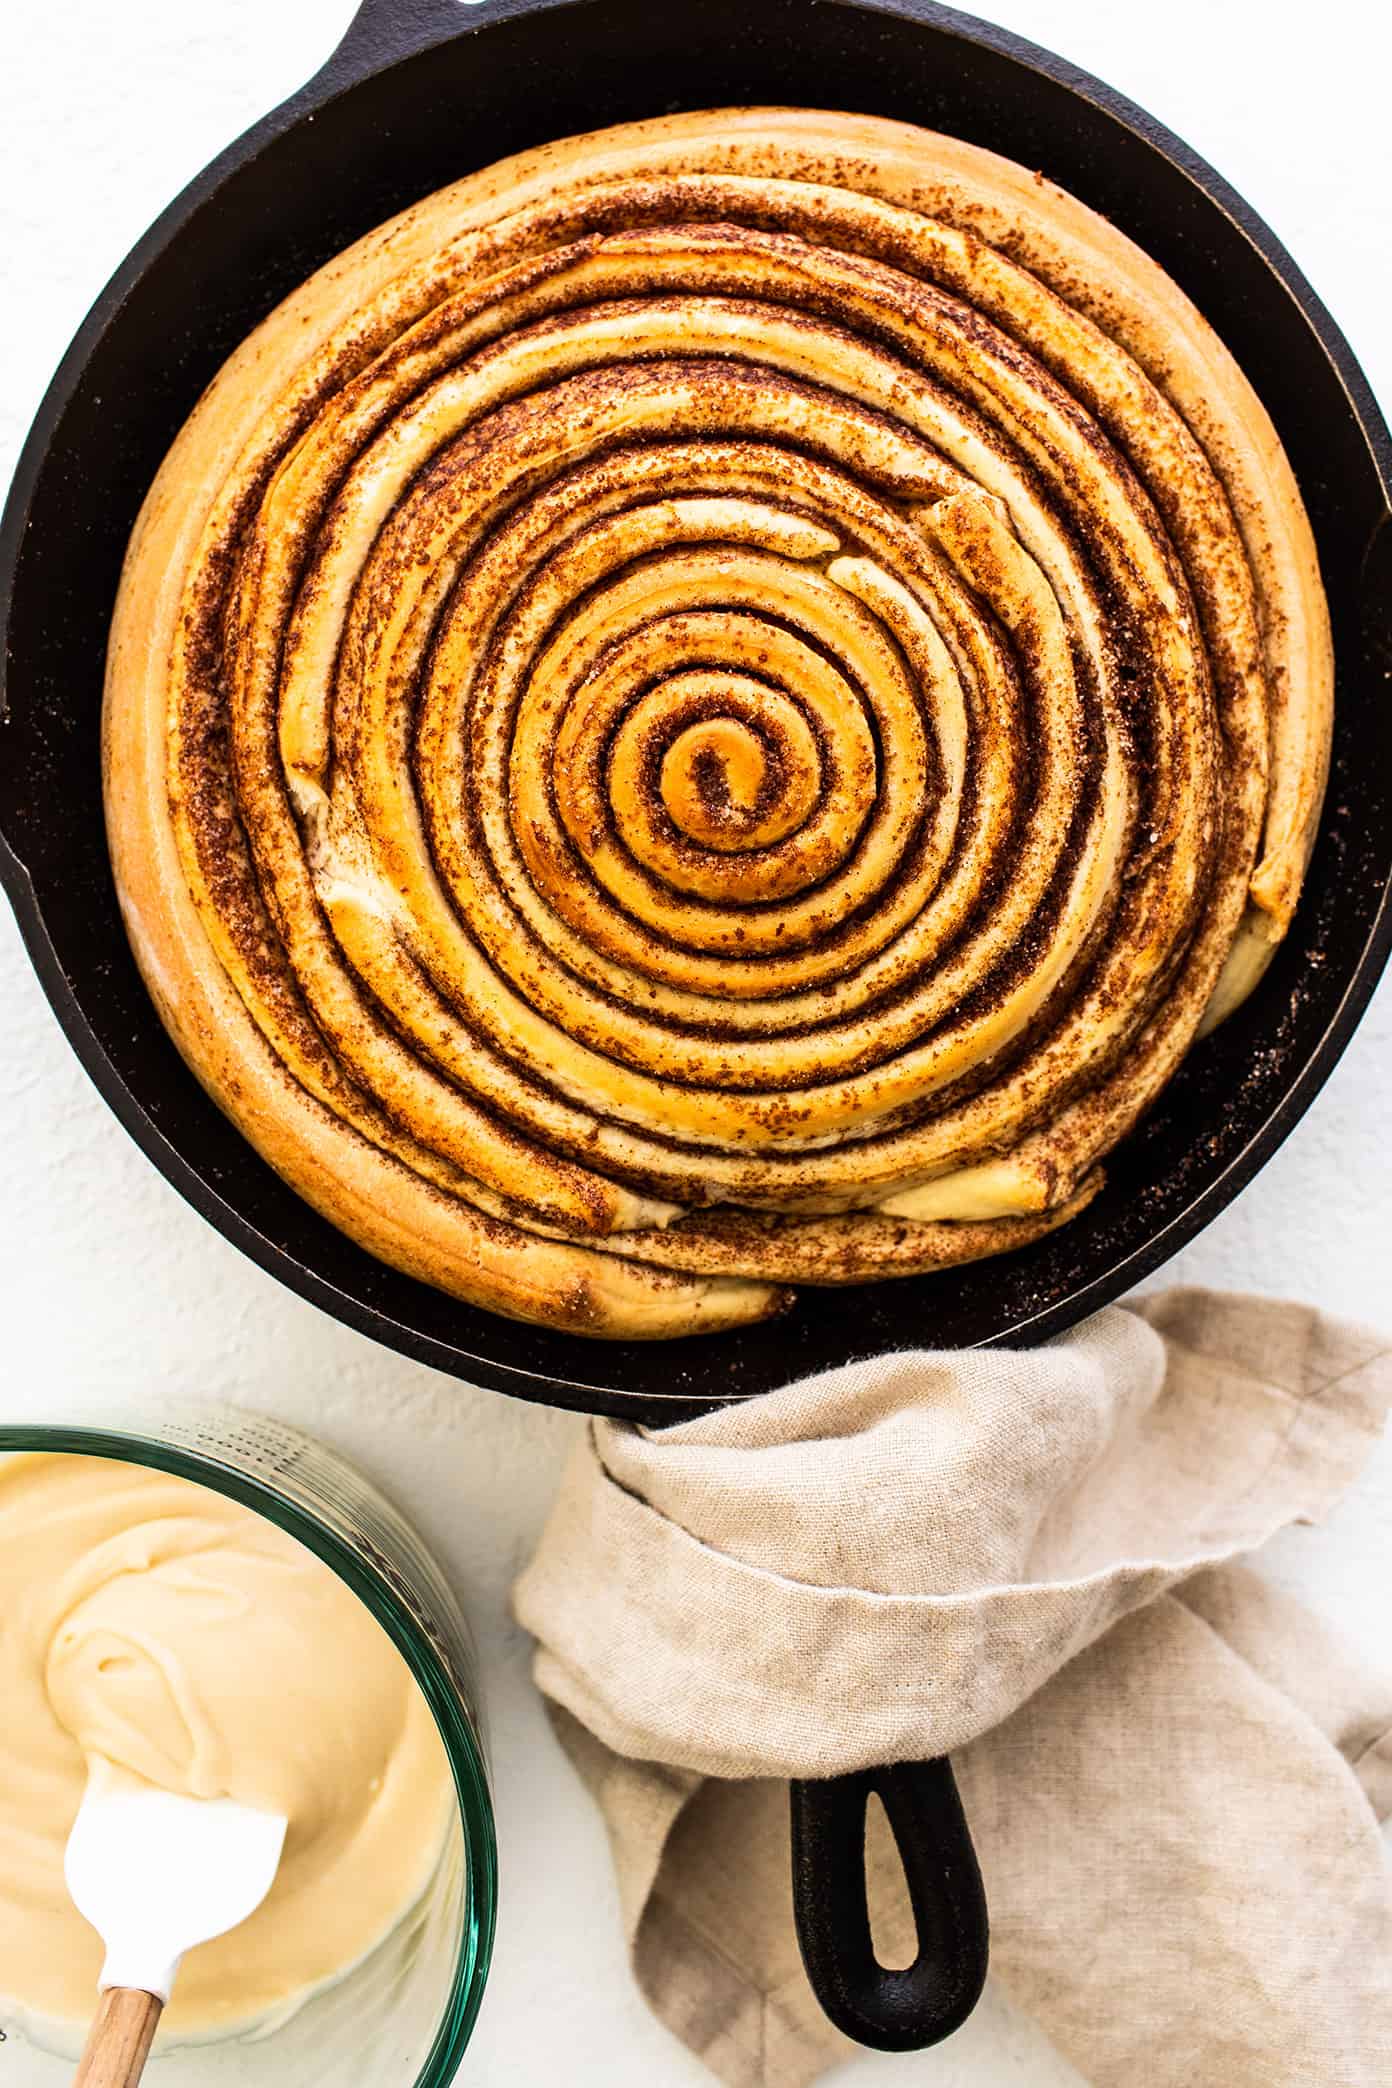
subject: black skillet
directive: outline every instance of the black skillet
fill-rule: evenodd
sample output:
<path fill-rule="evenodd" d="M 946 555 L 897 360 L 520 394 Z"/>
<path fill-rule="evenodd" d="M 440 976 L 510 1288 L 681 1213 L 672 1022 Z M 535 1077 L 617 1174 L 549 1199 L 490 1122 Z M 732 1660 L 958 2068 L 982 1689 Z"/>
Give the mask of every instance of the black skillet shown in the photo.
<path fill-rule="evenodd" d="M 1240 1190 L 1299 1120 L 1347 1042 L 1392 944 L 1392 595 L 1392 446 L 1358 366 L 1330 318 L 1270 232 L 1212 170 L 1147 115 L 1069 65 L 1002 31 L 921 0 L 715 0 L 665 9 L 640 0 L 367 0 L 320 75 L 201 173 L 138 245 L 102 295 L 55 377 L 24 450 L 0 531 L 0 871 L 57 1017 L 98 1087 L 137 1141 L 195 1208 L 264 1267 L 346 1323 L 436 1368 L 531 1399 L 654 1423 L 780 1385 L 805 1372 L 909 1345 L 1033 1344 L 1072 1325 L 1173 1255 Z M 123 547 L 141 498 L 175 432 L 225 355 L 286 292 L 352 239 L 428 191 L 504 154 L 581 129 L 681 108 L 755 101 L 844 107 L 941 127 L 1042 169 L 1128 230 L 1188 290 L 1234 351 L 1271 411 L 1306 492 L 1329 590 L 1340 672 L 1334 767 L 1324 826 L 1295 928 L 1256 996 L 1190 1063 L 1111 1165 L 1109 1189 L 1070 1228 L 1007 1261 L 855 1291 L 811 1293 L 777 1326 L 665 1345 L 591 1344 L 477 1313 L 375 1262 L 301 1202 L 236 1134 L 181 1064 L 140 984 L 116 911 L 102 828 L 97 734 L 105 637 Z M 813 1983 L 834 2021 L 862 2042 L 905 2049 L 943 2036 L 971 2011 L 985 1973 L 986 1929 L 979 1877 L 946 1762 L 793 1787 L 795 1877 L 800 1931 Z M 869 1789 L 882 1793 L 900 1843 L 919 1924 L 919 1961 L 906 1972 L 883 1972 L 871 1947 L 860 1845 Z"/>

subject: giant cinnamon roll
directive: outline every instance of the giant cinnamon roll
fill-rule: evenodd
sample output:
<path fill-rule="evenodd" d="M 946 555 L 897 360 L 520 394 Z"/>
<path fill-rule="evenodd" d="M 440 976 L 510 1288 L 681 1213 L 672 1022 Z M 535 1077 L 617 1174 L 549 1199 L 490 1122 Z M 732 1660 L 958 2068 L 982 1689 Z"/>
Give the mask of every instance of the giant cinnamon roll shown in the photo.
<path fill-rule="evenodd" d="M 854 1282 L 1001 1253 L 1067 1221 L 1097 1190 L 1100 1162 L 1153 1100 L 1198 1035 L 1253 985 L 1295 907 L 1324 788 L 1332 700 L 1328 626 L 1308 524 L 1275 431 L 1230 357 L 1177 287 L 1120 233 L 1041 177 L 955 140 L 855 116 L 740 109 L 634 125 L 530 152 L 436 195 L 351 248 L 280 307 L 224 368 L 172 449 L 135 530 L 114 623 L 107 694 L 107 801 L 116 875 L 143 975 L 190 1064 L 255 1145 L 314 1204 L 386 1261 L 494 1310 L 591 1334 L 658 1337 L 726 1326 L 780 1310 L 792 1284 Z"/>

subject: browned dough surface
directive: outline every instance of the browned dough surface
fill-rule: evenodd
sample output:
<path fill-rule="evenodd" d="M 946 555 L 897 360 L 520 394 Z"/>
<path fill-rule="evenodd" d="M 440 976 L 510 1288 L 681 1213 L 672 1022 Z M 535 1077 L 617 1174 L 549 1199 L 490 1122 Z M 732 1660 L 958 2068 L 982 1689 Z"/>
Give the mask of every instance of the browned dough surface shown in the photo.
<path fill-rule="evenodd" d="M 105 725 L 108 824 L 118 885 L 138 960 L 164 1019 L 199 1077 L 261 1152 L 323 1213 L 395 1266 L 491 1309 L 588 1334 L 657 1339 L 781 1310 L 790 1284 L 862 1281 L 1007 1251 L 1064 1222 L 1096 1192 L 1099 1163 L 1156 1097 L 1196 1036 L 1257 980 L 1298 899 L 1328 769 L 1332 675 L 1327 617 L 1308 522 L 1270 421 L 1231 358 L 1182 293 L 1130 241 L 1042 177 L 955 140 L 873 119 L 795 110 L 729 110 L 634 125 L 529 152 L 440 192 L 357 244 L 290 297 L 227 363 L 176 442 L 136 525 L 112 629 Z"/>

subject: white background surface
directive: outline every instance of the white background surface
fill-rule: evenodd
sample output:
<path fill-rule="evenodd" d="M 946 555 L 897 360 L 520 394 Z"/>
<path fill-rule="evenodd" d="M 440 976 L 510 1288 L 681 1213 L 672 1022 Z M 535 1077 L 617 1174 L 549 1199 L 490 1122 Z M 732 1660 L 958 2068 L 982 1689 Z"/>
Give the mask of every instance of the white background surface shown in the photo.
<path fill-rule="evenodd" d="M 601 1829 L 554 1747 L 527 1679 L 526 1648 L 505 1612 L 506 1587 L 531 1546 L 576 1422 L 470 1389 L 381 1351 L 284 1291 L 207 1228 L 136 1152 L 78 1069 L 33 979 L 8 911 L 0 906 L 0 1282 L 6 1333 L 0 1413 L 61 1412 L 69 1391 L 175 1389 L 283 1413 L 348 1450 L 395 1494 L 457 1573 L 480 1632 L 496 1762 L 504 1897 L 495 1970 L 464 2081 L 693 2088 L 709 2077 L 645 2013 L 627 1973 Z M 148 222 L 217 149 L 312 73 L 346 23 L 351 0 L 239 0 L 227 7 L 190 6 L 187 0 L 53 0 L 0 10 L 0 482 L 5 481 L 49 375 L 96 291 Z M 1063 53 L 1148 106 L 1224 172 L 1282 236 L 1344 327 L 1384 402 L 1392 400 L 1392 160 L 1388 144 L 1389 11 L 1366 0 L 1323 0 L 1317 11 L 1282 0 L 1168 0 L 1160 15 L 1107 0 L 980 0 L 981 11 Z M 1328 1089 L 1256 1184 L 1164 1275 L 1287 1293 L 1370 1320 L 1392 1321 L 1392 988 L 1384 988 Z M 1294 1532 L 1277 1546 L 1273 1569 L 1333 1611 L 1370 1649 L 1387 1640 L 1392 1552 L 1392 1452 L 1322 1533 Z M 1078 2079 L 995 1994 L 959 2039 L 933 2054 L 849 2062 L 836 2084 L 1056 2088 Z"/>

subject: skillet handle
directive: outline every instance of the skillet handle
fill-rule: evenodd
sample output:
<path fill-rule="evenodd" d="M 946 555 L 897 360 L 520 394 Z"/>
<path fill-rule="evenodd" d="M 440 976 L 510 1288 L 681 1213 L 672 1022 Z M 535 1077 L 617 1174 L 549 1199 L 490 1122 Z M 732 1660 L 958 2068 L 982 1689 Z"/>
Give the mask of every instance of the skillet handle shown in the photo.
<path fill-rule="evenodd" d="M 499 11 L 486 0 L 363 0 L 324 70 L 340 84 L 369 74 L 469 31 L 481 16 Z"/>
<path fill-rule="evenodd" d="M 977 1859 L 949 1759 L 894 1765 L 819 1781 L 795 1781 L 790 1786 L 794 1912 L 804 1963 L 817 2000 L 837 2029 L 861 2044 L 885 2051 L 917 2050 L 936 2044 L 962 2026 L 977 2005 L 986 1979 L 989 1938 L 987 1908 Z M 906 1878 L 917 1931 L 918 1955 L 906 1970 L 887 1970 L 875 1958 L 869 1919 L 865 1862 L 866 1806 L 872 1792 L 879 1795 L 893 1831 Z"/>

